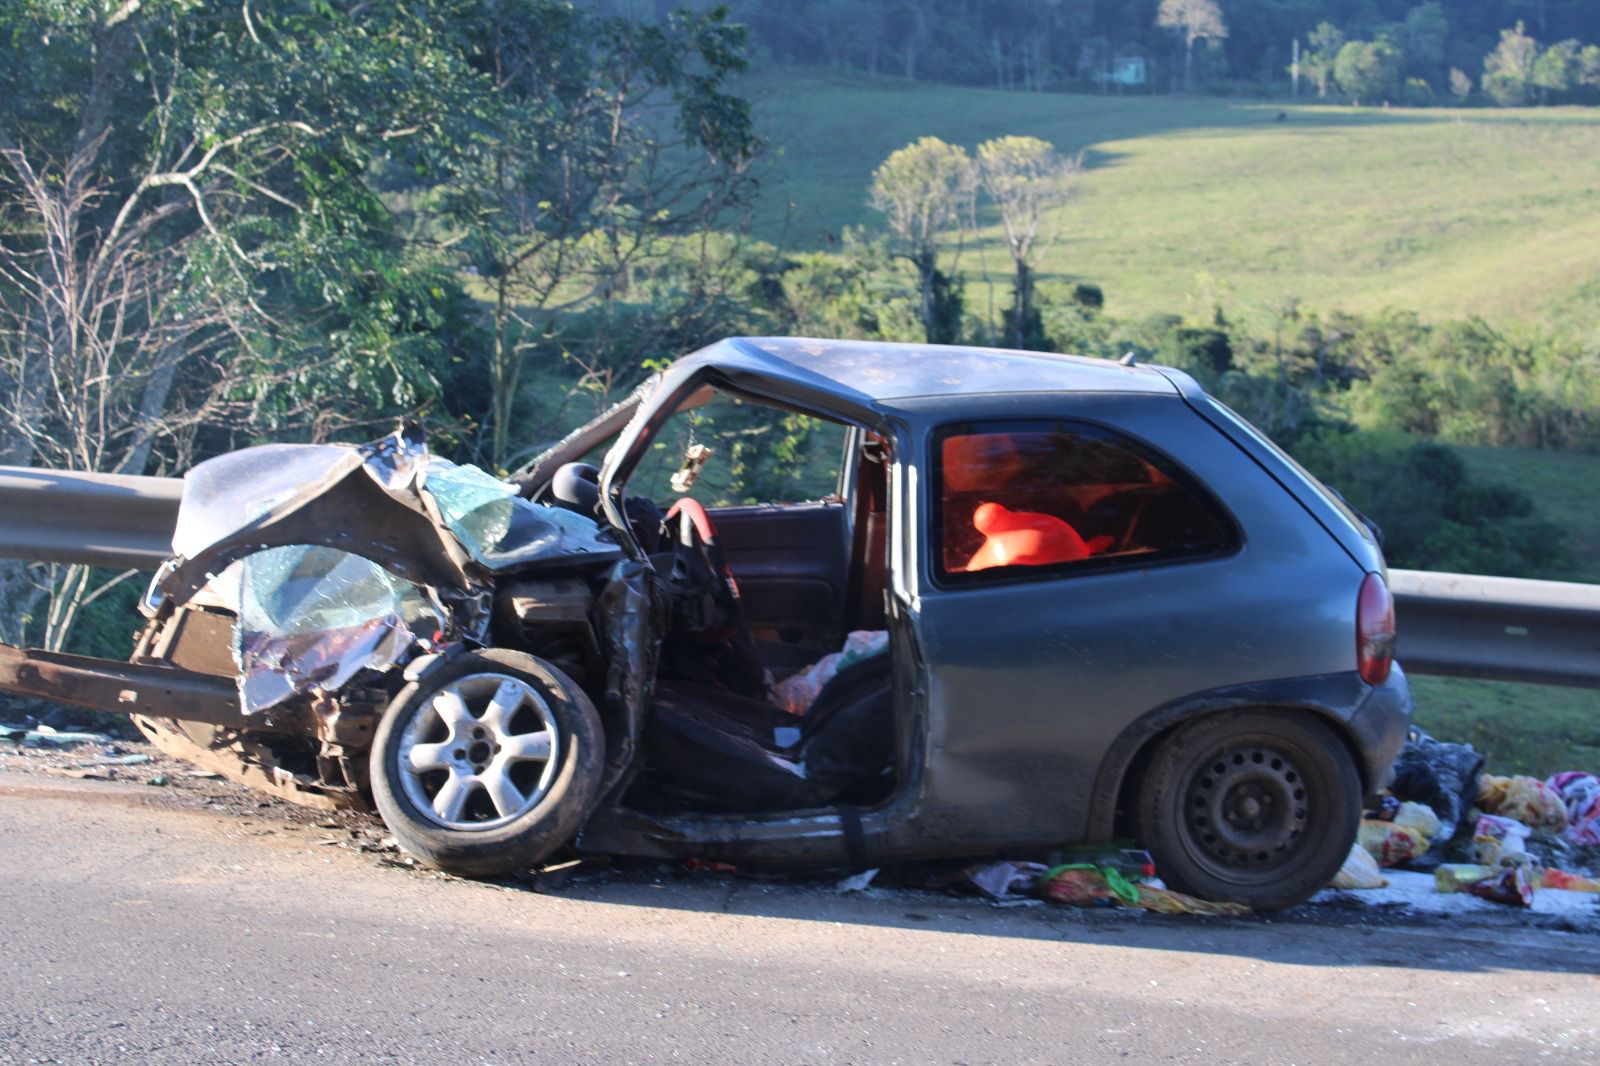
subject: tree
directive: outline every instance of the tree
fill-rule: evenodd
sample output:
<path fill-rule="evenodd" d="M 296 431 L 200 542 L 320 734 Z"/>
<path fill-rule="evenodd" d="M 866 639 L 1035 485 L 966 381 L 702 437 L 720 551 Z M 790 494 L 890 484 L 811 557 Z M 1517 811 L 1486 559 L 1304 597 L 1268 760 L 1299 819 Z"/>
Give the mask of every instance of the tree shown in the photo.
<path fill-rule="evenodd" d="M 1561 95 L 1570 92 L 1577 86 L 1582 69 L 1581 53 L 1582 47 L 1580 41 L 1568 39 L 1553 45 L 1543 51 L 1535 61 L 1531 70 L 1529 82 L 1540 90 L 1541 103 L 1547 101 L 1550 93 Z"/>
<path fill-rule="evenodd" d="M 1427 0 L 1408 11 L 1403 23 L 1397 28 L 1398 44 L 1403 53 L 1407 69 L 1431 83 L 1440 75 L 1450 28 L 1448 18 L 1438 0 Z"/>
<path fill-rule="evenodd" d="M 633 273 L 666 250 L 672 237 L 713 228 L 750 186 L 748 166 L 757 147 L 747 103 L 728 90 L 727 81 L 744 68 L 744 31 L 718 10 L 702 15 L 676 11 L 662 25 L 596 15 L 562 0 L 477 0 L 470 17 L 456 22 L 470 64 L 485 79 L 486 93 L 453 124 L 454 152 L 443 169 L 422 179 L 453 233 L 447 240 L 452 252 L 485 285 L 490 329 L 487 465 L 503 468 L 511 457 L 524 363 L 551 335 L 559 317 L 622 296 Z"/>
<path fill-rule="evenodd" d="M 1316 84 L 1319 98 L 1326 98 L 1329 87 L 1333 82 L 1336 57 L 1346 41 L 1343 32 L 1331 22 L 1322 21 L 1309 36 L 1310 49 L 1301 61 Z"/>
<path fill-rule="evenodd" d="M 155 464 L 181 464 L 200 432 L 246 432 L 266 417 L 326 431 L 384 407 L 386 398 L 410 408 L 428 384 L 420 360 L 428 341 L 411 334 L 436 285 L 425 270 L 412 270 L 397 257 L 388 214 L 360 178 L 372 158 L 393 142 L 423 140 L 451 96 L 450 64 L 435 52 L 429 33 L 408 15 L 335 3 L 283 4 L 266 13 L 218 0 L 150 0 L 112 5 L 9 4 L 0 9 L 0 37 L 17 44 L 0 74 L 0 350 L 0 461 L 138 474 Z M 0 571 L 0 626 L 6 630 L 49 598 L 44 644 L 59 647 L 86 592 L 87 570 L 75 567 L 46 577 L 14 565 Z M 345 403 L 327 403 L 336 380 Z"/>
<path fill-rule="evenodd" d="M 1577 80 L 1579 85 L 1591 88 L 1600 88 L 1600 45 L 1585 46 L 1579 56 L 1579 66 Z"/>
<path fill-rule="evenodd" d="M 956 284 L 938 266 L 938 243 L 945 234 L 960 225 L 962 209 L 970 204 L 975 193 L 976 177 L 972 161 L 965 149 L 932 137 L 925 137 L 890 154 L 873 173 L 870 195 L 872 207 L 884 213 L 888 228 L 898 247 L 898 254 L 909 260 L 918 274 L 924 329 L 929 343 L 949 343 L 959 338 L 960 296 Z"/>
<path fill-rule="evenodd" d="M 1061 206 L 1071 196 L 1076 178 L 1081 171 L 1081 157 L 1063 158 L 1051 144 L 1033 137 L 1009 136 L 988 140 L 979 146 L 977 154 L 978 173 L 983 189 L 999 209 L 1014 267 L 1013 298 L 1007 324 L 1007 343 L 1018 348 L 1044 347 L 1043 331 L 1034 298 L 1032 267 L 1046 220 L 1046 213 Z"/>
<path fill-rule="evenodd" d="M 1480 82 L 1484 90 L 1499 106 L 1522 106 L 1528 102 L 1534 66 L 1538 53 L 1538 43 L 1524 32 L 1523 23 L 1519 21 L 1514 28 L 1501 31 L 1499 45 L 1484 58 L 1484 73 Z"/>
<path fill-rule="evenodd" d="M 1374 41 L 1349 41 L 1341 49 L 1336 59 L 1335 76 L 1340 87 L 1358 107 L 1362 98 L 1370 100 L 1384 99 L 1394 94 L 1402 60 L 1399 50 L 1387 40 L 1381 39 Z"/>
<path fill-rule="evenodd" d="M 1225 39 L 1229 36 L 1222 13 L 1215 0 L 1162 0 L 1157 15 L 1156 23 L 1159 27 L 1180 32 L 1184 42 L 1184 92 L 1192 92 L 1193 45 L 1197 40 L 1204 39 L 1214 42 Z"/>
<path fill-rule="evenodd" d="M 1458 68 L 1452 68 L 1449 77 L 1449 85 L 1451 94 L 1459 105 L 1464 105 L 1468 100 L 1473 90 L 1472 79 Z"/>

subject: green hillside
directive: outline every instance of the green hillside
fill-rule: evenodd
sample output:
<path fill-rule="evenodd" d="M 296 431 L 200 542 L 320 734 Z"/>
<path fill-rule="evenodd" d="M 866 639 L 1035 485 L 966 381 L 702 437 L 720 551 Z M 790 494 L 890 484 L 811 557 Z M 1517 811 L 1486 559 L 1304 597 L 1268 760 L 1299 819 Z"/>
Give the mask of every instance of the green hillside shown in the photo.
<path fill-rule="evenodd" d="M 773 152 L 763 164 L 758 232 L 788 247 L 821 247 L 846 224 L 878 224 L 865 199 L 872 169 L 892 150 L 930 133 L 969 148 L 992 136 L 1014 133 L 1043 137 L 1065 152 L 1084 151 L 1087 168 L 1080 197 L 1064 209 L 1062 237 L 1043 256 L 1044 278 L 1089 280 L 1104 286 L 1112 314 L 1183 310 L 1208 273 L 1227 306 L 1248 310 L 1296 297 L 1315 307 L 1373 311 L 1386 305 L 1414 309 L 1431 319 L 1480 314 L 1496 320 L 1600 325 L 1600 109 L 1371 109 L 1203 99 L 1036 94 L 881 81 L 767 76 L 746 86 Z M 992 226 L 961 260 L 970 277 L 982 264 L 1003 276 L 1008 262 Z"/>

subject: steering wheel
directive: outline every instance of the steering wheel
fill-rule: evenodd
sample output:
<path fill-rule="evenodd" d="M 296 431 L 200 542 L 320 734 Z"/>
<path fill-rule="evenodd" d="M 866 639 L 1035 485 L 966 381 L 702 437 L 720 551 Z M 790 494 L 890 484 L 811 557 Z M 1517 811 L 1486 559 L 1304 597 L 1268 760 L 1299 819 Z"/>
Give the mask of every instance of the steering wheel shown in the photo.
<path fill-rule="evenodd" d="M 668 510 L 663 520 L 664 532 L 673 538 L 674 557 L 672 571 L 672 581 L 703 593 L 702 619 L 692 628 L 708 638 L 716 639 L 733 635 L 741 629 L 742 607 L 738 587 L 717 540 L 714 524 L 703 506 L 693 498 L 681 497 Z"/>

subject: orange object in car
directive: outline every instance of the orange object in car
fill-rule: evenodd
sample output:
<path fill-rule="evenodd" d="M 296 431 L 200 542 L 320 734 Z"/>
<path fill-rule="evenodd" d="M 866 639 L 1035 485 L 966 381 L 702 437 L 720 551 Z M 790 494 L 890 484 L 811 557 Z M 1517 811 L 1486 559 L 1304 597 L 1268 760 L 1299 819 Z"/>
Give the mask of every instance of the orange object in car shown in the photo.
<path fill-rule="evenodd" d="M 973 517 L 974 527 L 987 538 L 985 542 L 973 556 L 965 569 L 971 571 L 1009 565 L 1045 565 L 1082 559 L 1105 547 L 1111 538 L 1098 537 L 1092 542 L 1086 542 L 1069 523 L 1052 515 L 1036 512 L 1012 511 L 997 503 L 985 502 L 976 507 Z"/>

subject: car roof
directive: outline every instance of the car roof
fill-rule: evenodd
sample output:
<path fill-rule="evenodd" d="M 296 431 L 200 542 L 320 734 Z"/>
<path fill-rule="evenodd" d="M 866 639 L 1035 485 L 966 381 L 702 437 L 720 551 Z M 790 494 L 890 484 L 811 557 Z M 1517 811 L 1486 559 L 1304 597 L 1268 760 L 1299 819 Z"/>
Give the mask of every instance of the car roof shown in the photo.
<path fill-rule="evenodd" d="M 875 406 L 893 406 L 893 401 L 913 398 L 983 394 L 1035 394 L 1043 392 L 1105 392 L 1177 395 L 1179 390 L 1164 375 L 1151 369 L 1098 359 L 1048 353 L 963 346 L 780 337 L 734 337 L 717 342 L 680 359 L 678 365 L 709 365 L 726 370 L 791 381 L 797 385 L 855 395 Z"/>

